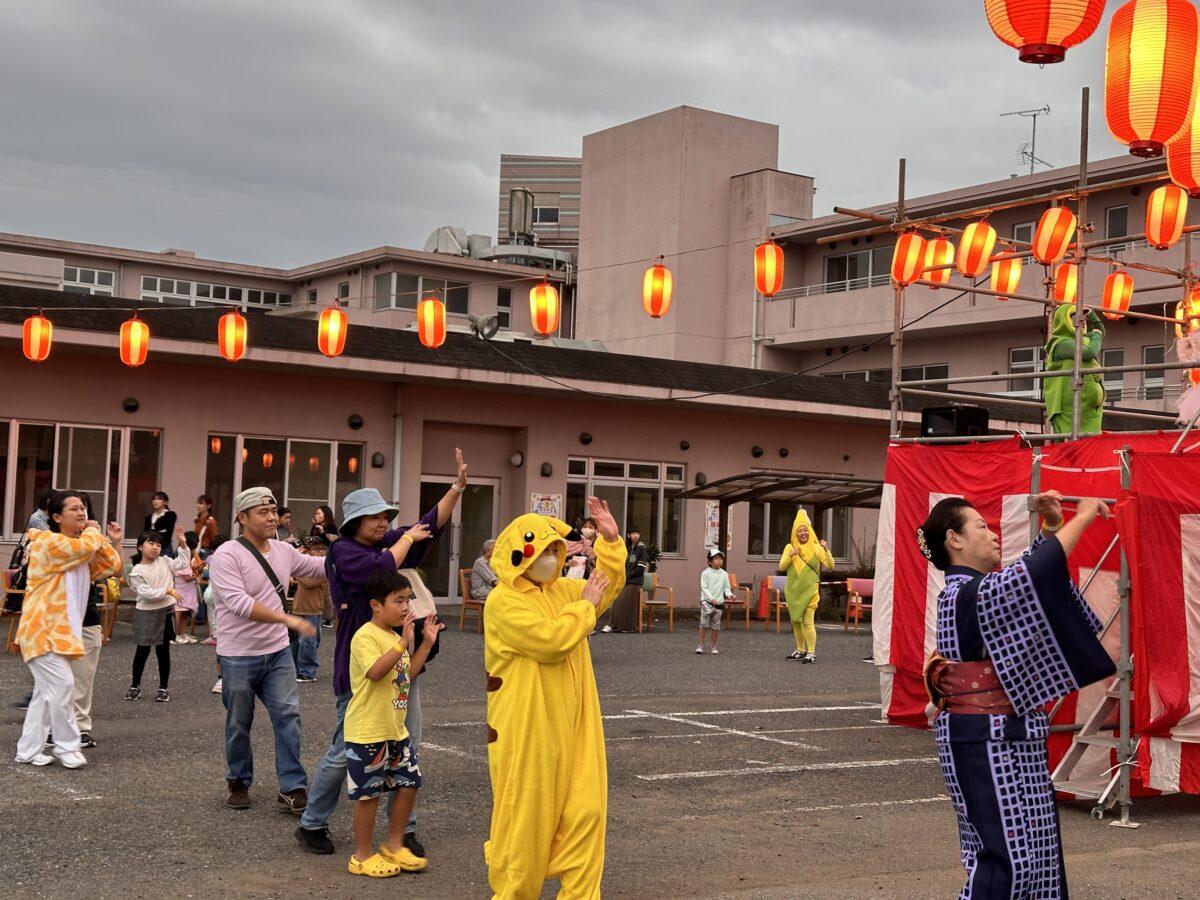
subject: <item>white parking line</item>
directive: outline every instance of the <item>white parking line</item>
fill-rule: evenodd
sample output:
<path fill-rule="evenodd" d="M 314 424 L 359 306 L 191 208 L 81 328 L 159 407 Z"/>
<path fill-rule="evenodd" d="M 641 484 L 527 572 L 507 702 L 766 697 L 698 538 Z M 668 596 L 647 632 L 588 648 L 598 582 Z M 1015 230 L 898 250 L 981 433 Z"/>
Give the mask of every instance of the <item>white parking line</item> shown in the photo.
<path fill-rule="evenodd" d="M 473 760 L 483 758 L 480 754 L 473 753 L 454 747 L 437 744 L 432 742 L 423 740 L 420 745 L 420 749 L 423 751 L 427 749 L 446 753 L 464 758 L 473 759 Z"/>
<path fill-rule="evenodd" d="M 770 735 L 777 734 L 802 734 L 880 729 L 888 729 L 900 727 L 888 724 L 873 724 L 869 725 L 838 726 L 765 730 L 754 732 L 758 734 Z M 693 738 L 716 737 L 721 732 L 704 731 L 676 734 L 657 734 L 614 737 L 606 737 L 606 742 L 620 742 L 675 738 Z"/>
<path fill-rule="evenodd" d="M 801 773 L 811 771 L 855 769 L 937 763 L 938 757 L 913 758 L 877 760 L 843 761 L 805 765 L 779 765 L 759 767 L 656 774 L 658 775 L 636 775 L 640 780 L 657 781 L 727 777 L 750 775 Z"/>
<path fill-rule="evenodd" d="M 620 714 L 606 714 L 601 717 L 606 721 L 627 720 L 658 717 L 669 715 L 698 718 L 718 716 L 764 714 L 782 714 L 804 712 L 863 711 L 875 712 L 879 709 L 878 703 L 863 702 L 854 705 L 809 706 L 774 708 L 748 708 L 709 710 L 701 710 L 659 714 L 642 711 L 628 710 Z M 480 721 L 465 721 L 463 722 L 446 722 L 428 723 L 428 727 L 485 727 L 487 723 Z"/>
<path fill-rule="evenodd" d="M 798 814 L 822 812 L 925 804 L 948 801 L 949 797 L 945 794 L 931 797 L 906 799 L 886 801 L 871 801 L 847 804 L 805 807 L 796 807 L 760 810 L 762 815 L 790 814 Z M 681 819 L 696 819 L 722 817 L 727 817 L 728 813 L 724 811 L 699 815 L 694 814 L 682 815 Z"/>
<path fill-rule="evenodd" d="M 822 749 L 811 745 L 762 734 L 723 727 L 678 715 L 656 714 L 638 710 L 629 710 L 628 712 L 642 716 L 656 719 L 720 732 L 725 735 L 729 735 L 754 739 L 796 748 L 816 751 Z"/>

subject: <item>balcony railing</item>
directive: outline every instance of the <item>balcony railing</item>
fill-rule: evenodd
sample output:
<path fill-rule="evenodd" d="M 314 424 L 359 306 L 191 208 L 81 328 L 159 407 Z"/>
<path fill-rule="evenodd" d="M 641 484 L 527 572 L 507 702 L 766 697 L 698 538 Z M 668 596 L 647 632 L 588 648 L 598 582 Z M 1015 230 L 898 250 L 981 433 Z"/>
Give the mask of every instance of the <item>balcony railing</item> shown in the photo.
<path fill-rule="evenodd" d="M 768 300 L 778 300 L 852 291 L 862 289 L 887 285 L 890 281 L 890 275 L 886 274 L 875 275 L 841 281 L 827 282 L 783 289 Z"/>

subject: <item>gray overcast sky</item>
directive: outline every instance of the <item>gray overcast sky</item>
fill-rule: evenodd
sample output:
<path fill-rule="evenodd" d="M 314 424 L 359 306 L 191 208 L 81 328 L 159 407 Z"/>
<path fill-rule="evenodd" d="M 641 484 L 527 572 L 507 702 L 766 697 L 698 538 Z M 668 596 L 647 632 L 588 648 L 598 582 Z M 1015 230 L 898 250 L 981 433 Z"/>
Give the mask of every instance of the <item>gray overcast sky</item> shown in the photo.
<path fill-rule="evenodd" d="M 908 157 L 910 196 L 1005 176 L 1018 170 L 1017 149 L 1029 136 L 1028 120 L 997 117 L 1003 111 L 1050 104 L 1053 114 L 1039 121 L 1038 155 L 1059 167 L 1078 159 L 1079 88 L 1092 85 L 1092 159 L 1124 152 L 1108 135 L 1103 118 L 1103 53 L 1107 22 L 1062 64 L 1041 69 L 1024 64 L 989 31 L 980 0 L 802 0 L 786 3 L 667 2 L 652 0 L 414 3 L 398 0 L 105 0 L 9 0 L 0 32 L 0 157 L 0 230 L 150 249 L 185 247 L 214 258 L 288 267 L 386 243 L 420 248 L 431 229 L 447 223 L 494 235 L 499 153 L 580 154 L 581 135 L 683 103 L 780 124 L 780 168 L 816 177 L 818 213 L 836 204 L 865 205 L 894 197 L 896 158 Z"/>

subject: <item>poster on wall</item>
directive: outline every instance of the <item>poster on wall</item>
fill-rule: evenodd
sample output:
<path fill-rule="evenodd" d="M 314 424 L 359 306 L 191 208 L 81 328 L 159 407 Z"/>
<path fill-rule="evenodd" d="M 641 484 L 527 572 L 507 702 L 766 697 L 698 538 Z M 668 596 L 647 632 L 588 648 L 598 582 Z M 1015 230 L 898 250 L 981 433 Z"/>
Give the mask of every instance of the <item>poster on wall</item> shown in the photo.
<path fill-rule="evenodd" d="M 538 514 L 558 518 L 562 518 L 563 495 L 556 493 L 531 493 L 530 512 Z"/>
<path fill-rule="evenodd" d="M 705 548 L 712 548 L 719 544 L 720 522 L 720 505 L 718 501 L 708 500 L 705 505 Z M 727 512 L 727 535 L 726 548 L 731 550 L 733 529 L 732 522 L 732 509 Z"/>

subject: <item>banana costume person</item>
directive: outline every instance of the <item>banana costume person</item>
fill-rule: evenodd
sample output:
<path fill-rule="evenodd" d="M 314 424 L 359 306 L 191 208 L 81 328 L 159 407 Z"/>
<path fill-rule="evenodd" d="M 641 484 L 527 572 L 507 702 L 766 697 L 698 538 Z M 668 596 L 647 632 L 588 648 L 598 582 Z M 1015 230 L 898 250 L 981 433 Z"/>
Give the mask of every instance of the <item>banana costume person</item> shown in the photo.
<path fill-rule="evenodd" d="M 785 596 L 797 648 L 787 658 L 808 662 L 814 662 L 816 637 L 815 615 L 819 600 L 820 568 L 833 568 L 834 562 L 824 542 L 818 540 L 805 509 L 799 509 L 791 530 L 791 542 L 785 547 L 779 563 L 779 570 L 786 573 Z"/>
<path fill-rule="evenodd" d="M 538 898 L 546 878 L 561 878 L 560 898 L 599 898 L 604 859 L 607 788 L 606 763 L 600 708 L 587 637 L 624 585 L 626 550 L 607 505 L 593 497 L 588 501 L 600 535 L 594 544 L 597 568 L 588 582 L 560 577 L 572 529 L 559 519 L 528 513 L 517 518 L 499 535 L 490 563 L 499 580 L 488 596 L 484 620 L 488 710 L 488 753 L 493 802 L 489 841 L 483 847 L 491 886 L 496 898 Z"/>

